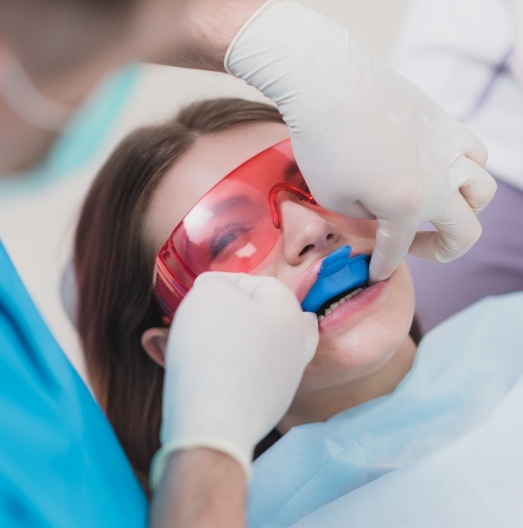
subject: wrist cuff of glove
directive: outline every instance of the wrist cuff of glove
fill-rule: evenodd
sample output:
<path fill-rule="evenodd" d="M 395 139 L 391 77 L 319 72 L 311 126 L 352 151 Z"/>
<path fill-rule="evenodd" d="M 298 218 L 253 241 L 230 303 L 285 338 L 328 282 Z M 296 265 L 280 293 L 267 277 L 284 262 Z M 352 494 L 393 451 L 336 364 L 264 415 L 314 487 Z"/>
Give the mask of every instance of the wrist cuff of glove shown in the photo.
<path fill-rule="evenodd" d="M 251 24 L 254 20 L 258 18 L 262 12 L 266 10 L 270 4 L 281 1 L 282 0 L 267 0 L 263 5 L 258 8 L 244 24 L 240 29 L 231 42 L 225 55 L 224 60 L 224 67 L 226 72 L 232 75 L 235 75 L 230 70 L 228 66 L 229 58 L 236 43 L 241 37 L 246 30 Z"/>
<path fill-rule="evenodd" d="M 227 51 L 224 62 L 226 71 L 259 90 L 277 104 L 292 132 L 295 119 L 303 120 L 302 115 L 312 112 L 313 117 L 304 120 L 315 128 L 316 123 L 324 121 L 325 105 L 319 105 L 321 116 L 317 115 L 318 100 L 325 98 L 325 83 L 329 82 L 330 94 L 340 94 L 332 99 L 337 102 L 346 98 L 351 85 L 353 62 L 352 53 L 350 53 L 352 39 L 347 28 L 322 14 L 308 8 L 295 0 L 273 0 L 264 4 L 244 25 L 233 39 Z M 293 108 L 288 116 L 284 107 Z"/>
<path fill-rule="evenodd" d="M 152 491 L 155 491 L 160 482 L 164 472 L 168 457 L 174 452 L 181 449 L 202 448 L 210 448 L 225 453 L 238 462 L 244 470 L 246 475 L 247 481 L 250 481 L 251 475 L 251 462 L 252 458 L 251 453 L 247 454 L 233 445 L 225 441 L 214 440 L 210 440 L 206 438 L 186 438 L 165 443 L 155 455 L 152 462 L 149 479 Z"/>

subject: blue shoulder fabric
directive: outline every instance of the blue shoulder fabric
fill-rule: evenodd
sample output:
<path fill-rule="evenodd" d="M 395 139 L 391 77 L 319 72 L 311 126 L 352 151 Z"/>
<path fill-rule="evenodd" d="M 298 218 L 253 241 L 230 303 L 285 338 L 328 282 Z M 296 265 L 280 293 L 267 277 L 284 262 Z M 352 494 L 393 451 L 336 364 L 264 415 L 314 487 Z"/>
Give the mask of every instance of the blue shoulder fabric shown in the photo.
<path fill-rule="evenodd" d="M 52 336 L 28 295 L 3 246 L 0 241 L 0 527 L 5 528 L 15 527 L 92 528 L 114 527 L 141 528 L 147 525 L 147 500 L 113 431 L 101 409 Z"/>

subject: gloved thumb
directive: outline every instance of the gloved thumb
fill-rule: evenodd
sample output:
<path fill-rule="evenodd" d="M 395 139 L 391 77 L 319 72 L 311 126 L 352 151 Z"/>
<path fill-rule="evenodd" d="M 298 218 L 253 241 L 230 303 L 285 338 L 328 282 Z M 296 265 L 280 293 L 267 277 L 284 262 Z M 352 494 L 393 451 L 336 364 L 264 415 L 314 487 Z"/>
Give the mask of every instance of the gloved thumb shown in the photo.
<path fill-rule="evenodd" d="M 316 352 L 319 340 L 319 329 L 317 317 L 316 313 L 306 312 L 302 312 L 302 318 L 304 322 L 304 328 L 306 359 L 307 363 L 311 361 L 314 356 Z"/>

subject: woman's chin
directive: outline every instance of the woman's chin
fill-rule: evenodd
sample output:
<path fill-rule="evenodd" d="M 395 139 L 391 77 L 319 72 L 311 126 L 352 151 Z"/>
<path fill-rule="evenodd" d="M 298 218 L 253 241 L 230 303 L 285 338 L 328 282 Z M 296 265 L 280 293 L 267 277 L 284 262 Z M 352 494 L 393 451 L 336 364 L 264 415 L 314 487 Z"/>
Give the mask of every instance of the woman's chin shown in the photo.
<path fill-rule="evenodd" d="M 307 368 L 300 387 L 300 392 L 311 392 L 319 390 L 329 390 L 362 381 L 380 372 L 397 357 L 401 356 L 404 349 L 411 348 L 412 342 L 408 334 L 407 325 L 399 326 L 392 332 L 370 331 L 362 325 L 361 332 L 354 332 L 350 335 L 341 335 L 332 340 L 320 339 L 316 355 Z"/>

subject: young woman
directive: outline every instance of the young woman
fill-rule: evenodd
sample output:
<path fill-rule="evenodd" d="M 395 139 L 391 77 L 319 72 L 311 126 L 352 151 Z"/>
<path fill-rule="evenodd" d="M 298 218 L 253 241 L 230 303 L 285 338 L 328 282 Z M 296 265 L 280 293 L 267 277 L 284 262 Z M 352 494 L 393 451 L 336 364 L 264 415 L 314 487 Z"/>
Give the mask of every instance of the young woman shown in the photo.
<path fill-rule="evenodd" d="M 74 256 L 79 295 L 77 319 L 93 388 L 122 442 L 136 470 L 145 483 L 151 459 L 159 446 L 163 351 L 167 333 L 162 312 L 152 291 L 155 256 L 174 228 L 206 192 L 236 167 L 260 152 L 288 138 L 288 130 L 276 109 L 265 104 L 231 99 L 206 101 L 191 105 L 170 122 L 136 131 L 126 138 L 104 166 L 93 184 L 85 203 L 77 230 Z M 413 290 L 407 269 L 403 264 L 390 280 L 364 292 L 368 297 L 372 289 L 379 293 L 366 308 L 329 328 L 335 313 L 321 321 L 322 335 L 316 357 L 307 370 L 295 402 L 278 428 L 281 435 L 294 425 L 326 419 L 341 410 L 392 390 L 409 369 L 416 347 L 408 335 L 413 315 Z M 370 254 L 374 246 L 374 221 L 348 219 L 305 202 L 291 193 L 280 193 L 278 203 L 281 225 L 275 246 L 252 273 L 276 276 L 303 299 L 312 284 L 319 263 L 334 250 L 345 245 L 352 245 L 352 254 Z"/>
<path fill-rule="evenodd" d="M 93 387 L 144 485 L 152 457 L 158 448 L 164 356 L 168 322 L 195 275 L 208 270 L 235 271 L 274 276 L 290 288 L 302 303 L 315 283 L 325 261 L 337 250 L 350 246 L 350 258 L 371 254 L 375 243 L 375 221 L 343 217 L 320 208 L 310 195 L 293 160 L 288 131 L 276 109 L 264 104 L 232 99 L 207 101 L 190 105 L 170 122 L 136 131 L 123 141 L 100 172 L 86 200 L 76 235 L 75 264 L 79 290 L 78 323 Z M 455 406 L 440 403 L 454 386 L 468 386 L 469 358 L 460 347 L 460 354 L 436 356 L 429 388 L 420 387 L 409 372 L 421 368 L 413 322 L 415 292 L 405 263 L 386 281 L 368 287 L 343 290 L 317 308 L 320 337 L 317 353 L 307 368 L 292 405 L 266 443 L 285 435 L 259 462 L 252 489 L 253 525 L 272 512 L 283 515 L 278 525 L 289 525 L 289 514 L 281 501 L 305 493 L 291 509 L 293 519 L 390 471 L 396 463 L 401 465 L 446 443 L 476 423 L 512 385 L 523 370 L 523 361 L 504 361 L 487 369 L 502 386 L 488 393 L 495 395 L 486 407 L 450 398 Z M 368 434 L 374 422 L 369 418 L 381 404 L 388 410 L 375 416 L 384 436 Z M 307 481 L 322 473 L 330 484 L 307 487 Z M 348 428 L 346 434 L 330 435 L 333 422 Z M 357 461 L 345 472 L 342 461 Z M 442 423 L 444 435 L 433 432 Z M 383 446 L 387 446 L 387 457 L 380 458 Z M 351 449 L 344 452 L 344 443 L 351 441 Z M 270 459 L 285 469 L 280 473 Z M 431 393 L 430 406 L 423 398 Z M 406 444 L 414 446 L 405 456 Z M 274 475 L 283 479 L 276 486 Z"/>

